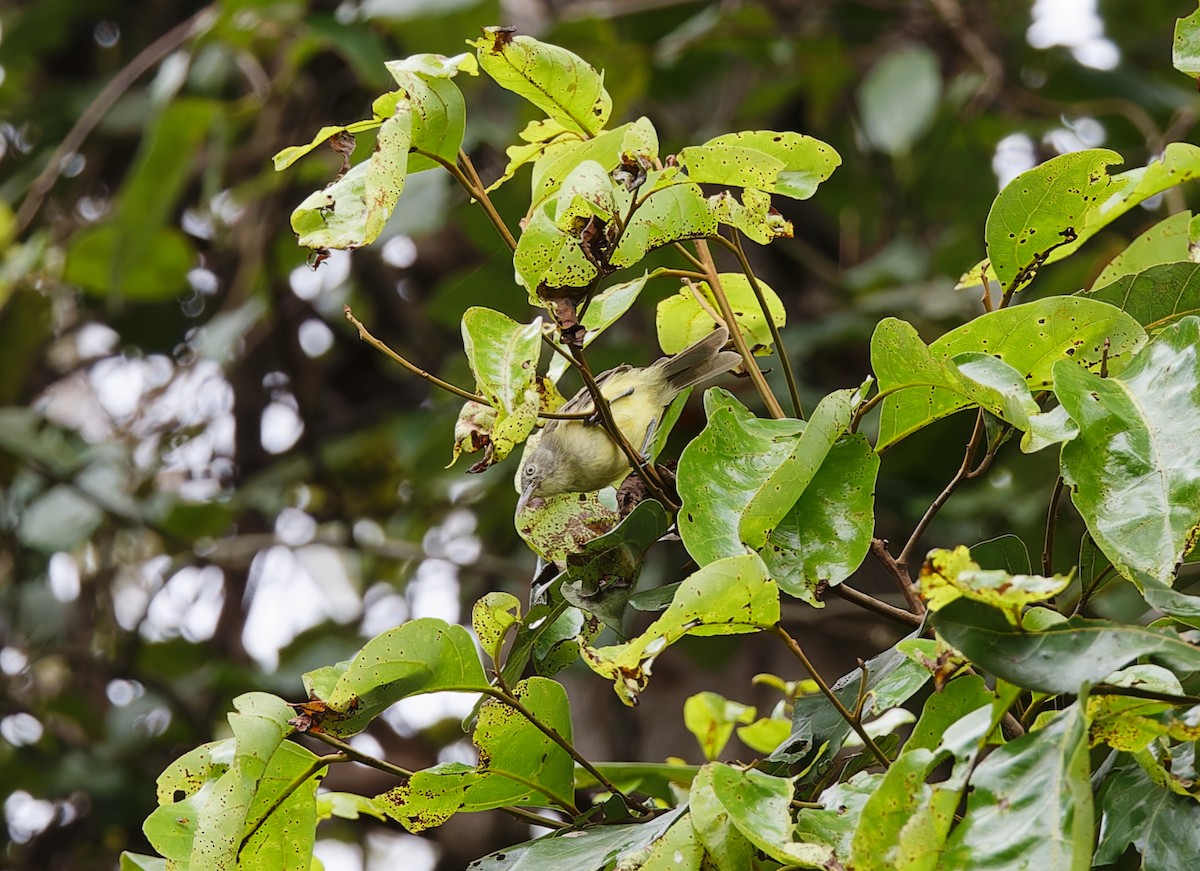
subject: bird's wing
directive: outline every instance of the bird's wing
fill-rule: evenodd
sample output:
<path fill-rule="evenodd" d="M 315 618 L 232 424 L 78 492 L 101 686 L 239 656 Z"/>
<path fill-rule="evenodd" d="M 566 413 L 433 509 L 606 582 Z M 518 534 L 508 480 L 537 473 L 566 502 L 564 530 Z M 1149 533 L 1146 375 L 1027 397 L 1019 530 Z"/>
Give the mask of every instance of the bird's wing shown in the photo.
<path fill-rule="evenodd" d="M 594 404 L 589 389 L 585 386 L 570 399 L 556 410 L 562 413 L 594 413 Z M 632 367 L 628 365 L 621 365 L 600 374 L 596 379 L 597 386 L 602 388 L 606 381 L 616 375 L 631 371 Z M 558 421 L 547 425 L 545 429 L 549 431 Z"/>

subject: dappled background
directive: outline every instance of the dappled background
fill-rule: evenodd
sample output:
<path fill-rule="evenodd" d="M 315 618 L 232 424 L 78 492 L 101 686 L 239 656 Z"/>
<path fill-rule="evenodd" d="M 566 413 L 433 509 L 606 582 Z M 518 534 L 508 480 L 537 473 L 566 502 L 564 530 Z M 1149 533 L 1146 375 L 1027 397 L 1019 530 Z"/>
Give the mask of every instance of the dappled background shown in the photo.
<path fill-rule="evenodd" d="M 1194 2 L 786 0 L 708 3 L 665 0 L 347 0 L 336 2 L 32 0 L 0 9 L 0 786 L 4 869 L 111 869 L 120 849 L 145 849 L 139 825 L 154 804 L 153 779 L 179 752 L 221 734 L 232 697 L 255 688 L 299 699 L 301 672 L 348 657 L 370 636 L 417 616 L 461 619 L 464 603 L 497 588 L 526 598 L 535 560 L 513 532 L 512 462 L 475 477 L 447 465 L 458 401 L 397 368 L 359 340 L 341 313 L 347 303 L 377 336 L 450 381 L 471 387 L 458 326 L 465 305 L 479 303 L 530 319 L 505 246 L 444 172 L 414 175 L 378 244 L 310 269 L 287 224 L 291 208 L 334 176 L 341 157 L 327 149 L 276 175 L 269 157 L 326 125 L 357 120 L 391 83 L 383 62 L 418 52 L 460 53 L 482 25 L 504 23 L 570 48 L 604 70 L 618 119 L 651 116 L 668 152 L 733 129 L 780 128 L 811 134 L 837 147 L 845 163 L 810 202 L 783 204 L 797 237 L 751 254 L 757 269 L 789 307 L 784 337 L 809 407 L 830 389 L 859 385 L 868 371 L 867 340 L 879 318 L 900 314 L 932 337 L 979 309 L 977 296 L 954 291 L 957 276 L 980 259 L 986 210 L 1002 182 L 1049 156 L 1086 147 L 1114 147 L 1135 167 L 1157 156 L 1166 142 L 1194 137 L 1197 93 L 1170 65 L 1171 27 Z M 770 700 L 748 682 L 757 671 L 795 672 L 755 639 L 687 641 L 656 665 L 656 680 L 631 718 L 602 680 L 582 671 L 570 679 L 581 750 L 596 758 L 701 759 L 679 716 L 685 696 L 706 687 L 760 706 Z M 328 869 L 451 868 L 527 833 L 495 814 L 462 819 L 421 839 L 389 826 L 320 829 L 318 851 Z M 930 544 L 970 544 L 1005 530 L 1032 531 L 1043 518 L 1048 493 L 1030 491 L 1019 471 L 1055 458 L 1037 455 L 1013 470 L 1001 453 L 995 474 L 963 488 L 930 529 Z M 890 454 L 878 487 L 880 536 L 903 539 L 939 489 L 972 421 L 954 419 L 915 435 Z M 437 696 L 401 702 L 355 743 L 409 768 L 471 756 L 458 725 L 472 700 Z M 821 612 L 797 603 L 786 613 L 831 678 L 891 643 L 900 631 L 833 599 Z M 468 102 L 467 147 L 486 181 L 503 171 L 504 149 L 534 110 L 480 78 L 458 77 Z M 1078 256 L 1042 273 L 1042 292 L 1082 287 L 1129 238 L 1183 203 L 1177 189 L 1132 212 Z M 653 303 L 675 291 L 666 280 L 650 283 L 638 308 L 590 354 L 596 367 L 654 359 Z M 341 765 L 340 788 L 381 791 L 393 784 L 377 772 Z M 524 175 L 496 196 L 511 225 L 523 211 Z M 885 598 L 895 595 L 873 563 L 852 582 Z M 674 580 L 680 560 L 658 557 L 643 583 Z M 693 404 L 676 434 L 697 432 L 703 415 Z"/>

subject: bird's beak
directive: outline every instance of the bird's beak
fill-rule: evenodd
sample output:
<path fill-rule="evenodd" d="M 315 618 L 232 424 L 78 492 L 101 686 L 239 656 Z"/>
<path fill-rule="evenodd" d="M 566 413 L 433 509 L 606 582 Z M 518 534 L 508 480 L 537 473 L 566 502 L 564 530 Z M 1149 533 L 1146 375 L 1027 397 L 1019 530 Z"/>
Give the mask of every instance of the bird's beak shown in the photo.
<path fill-rule="evenodd" d="M 520 516 L 533 496 L 534 486 L 536 486 L 532 483 L 527 486 L 521 494 L 516 507 L 516 515 Z"/>

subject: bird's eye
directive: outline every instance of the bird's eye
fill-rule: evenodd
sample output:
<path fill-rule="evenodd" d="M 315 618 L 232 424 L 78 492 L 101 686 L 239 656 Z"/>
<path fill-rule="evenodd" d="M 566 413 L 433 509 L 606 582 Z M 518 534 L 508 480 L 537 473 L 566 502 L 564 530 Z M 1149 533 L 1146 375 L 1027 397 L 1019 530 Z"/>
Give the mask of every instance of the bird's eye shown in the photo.
<path fill-rule="evenodd" d="M 535 468 L 533 464 L 528 464 L 530 465 L 525 466 L 522 473 L 526 479 L 532 478 L 535 473 Z"/>

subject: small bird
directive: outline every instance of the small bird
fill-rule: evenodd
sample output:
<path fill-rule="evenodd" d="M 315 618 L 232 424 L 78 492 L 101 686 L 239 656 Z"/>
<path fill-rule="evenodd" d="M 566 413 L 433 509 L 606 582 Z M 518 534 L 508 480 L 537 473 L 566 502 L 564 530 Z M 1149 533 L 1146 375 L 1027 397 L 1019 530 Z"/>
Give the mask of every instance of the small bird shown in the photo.
<path fill-rule="evenodd" d="M 596 379 L 603 396 L 608 400 L 616 425 L 634 448 L 646 452 L 665 408 L 686 388 L 732 369 L 743 361 L 738 353 L 722 350 L 728 339 L 728 330 L 722 325 L 715 331 L 672 357 L 663 357 L 648 367 L 633 368 L 625 364 L 605 372 Z M 567 493 L 596 491 L 614 483 L 630 471 L 629 459 L 596 419 L 553 420 L 543 428 L 537 446 L 528 454 L 520 475 L 521 496 L 517 508 L 518 515 L 532 498 Z M 558 409 L 564 413 L 594 411 L 593 399 L 586 387 Z"/>

